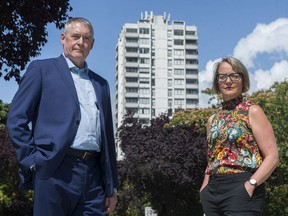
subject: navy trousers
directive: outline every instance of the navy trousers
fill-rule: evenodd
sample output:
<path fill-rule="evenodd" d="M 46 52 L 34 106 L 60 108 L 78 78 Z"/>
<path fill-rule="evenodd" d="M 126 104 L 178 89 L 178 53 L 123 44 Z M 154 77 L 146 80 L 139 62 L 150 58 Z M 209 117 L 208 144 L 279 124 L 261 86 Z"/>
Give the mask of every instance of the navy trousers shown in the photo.
<path fill-rule="evenodd" d="M 245 182 L 251 178 L 252 174 L 248 172 L 243 173 L 231 174 L 226 174 L 214 175 L 210 176 L 209 182 L 205 188 L 201 191 L 200 196 L 201 201 L 204 212 L 206 216 L 261 216 L 264 209 L 265 191 L 264 184 L 262 184 L 255 189 L 252 197 L 250 197 L 244 186 Z"/>
<path fill-rule="evenodd" d="M 49 179 L 45 180 L 39 179 L 36 174 L 34 181 L 34 216 L 86 216 L 90 215 L 97 216 L 105 216 L 105 196 L 103 188 L 103 181 L 101 176 L 101 172 L 99 158 L 87 161 L 79 158 L 67 155 L 60 167 Z"/>

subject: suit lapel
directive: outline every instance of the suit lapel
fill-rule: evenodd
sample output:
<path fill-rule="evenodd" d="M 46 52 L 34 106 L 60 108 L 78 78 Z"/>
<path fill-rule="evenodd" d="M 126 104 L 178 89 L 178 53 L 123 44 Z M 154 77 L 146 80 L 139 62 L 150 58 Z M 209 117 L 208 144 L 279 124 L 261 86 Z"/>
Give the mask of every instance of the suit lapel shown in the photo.
<path fill-rule="evenodd" d="M 64 83 L 71 93 L 72 94 L 75 101 L 77 105 L 78 106 L 79 106 L 79 102 L 76 90 L 71 73 L 69 69 L 66 61 L 64 57 L 62 55 L 58 58 L 57 59 L 57 64 L 58 71 L 60 74 L 62 78 Z"/>
<path fill-rule="evenodd" d="M 97 102 L 96 103 L 97 107 L 100 111 L 101 112 L 103 108 L 102 105 L 102 88 L 101 84 L 100 84 L 95 76 L 93 76 L 93 73 L 89 71 L 89 76 L 95 91 L 96 97 Z"/>

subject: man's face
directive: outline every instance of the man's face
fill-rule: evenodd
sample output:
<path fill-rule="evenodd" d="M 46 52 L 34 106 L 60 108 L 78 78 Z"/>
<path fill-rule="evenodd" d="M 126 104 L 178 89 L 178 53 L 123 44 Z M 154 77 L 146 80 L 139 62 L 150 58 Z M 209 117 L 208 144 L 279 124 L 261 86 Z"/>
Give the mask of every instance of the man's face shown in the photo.
<path fill-rule="evenodd" d="M 88 26 L 82 23 L 76 22 L 71 22 L 67 31 L 67 32 L 61 34 L 61 43 L 63 44 L 65 56 L 71 60 L 77 67 L 82 68 L 84 67 L 84 62 L 93 46 L 94 42 L 94 38 Z"/>

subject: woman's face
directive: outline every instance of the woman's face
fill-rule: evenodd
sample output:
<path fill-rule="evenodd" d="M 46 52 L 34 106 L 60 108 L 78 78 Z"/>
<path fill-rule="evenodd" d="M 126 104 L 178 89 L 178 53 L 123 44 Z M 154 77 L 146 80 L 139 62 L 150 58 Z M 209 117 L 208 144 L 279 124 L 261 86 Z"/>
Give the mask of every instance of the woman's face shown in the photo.
<path fill-rule="evenodd" d="M 239 96 L 242 94 L 243 84 L 242 78 L 242 74 L 238 71 L 234 71 L 229 63 L 226 62 L 222 62 L 219 67 L 218 69 L 218 73 L 217 77 L 218 81 L 219 89 L 222 95 L 224 101 L 230 100 Z"/>

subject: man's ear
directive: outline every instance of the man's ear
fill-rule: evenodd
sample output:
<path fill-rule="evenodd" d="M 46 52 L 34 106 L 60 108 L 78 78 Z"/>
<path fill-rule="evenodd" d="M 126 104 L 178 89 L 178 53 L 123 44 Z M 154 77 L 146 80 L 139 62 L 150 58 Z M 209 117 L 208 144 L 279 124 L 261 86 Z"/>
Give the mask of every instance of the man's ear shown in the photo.
<path fill-rule="evenodd" d="M 64 46 L 65 35 L 66 34 L 62 33 L 60 39 L 61 42 Z"/>
<path fill-rule="evenodd" d="M 91 49 L 92 49 L 94 45 L 95 40 L 94 37 L 91 45 Z"/>

